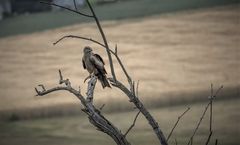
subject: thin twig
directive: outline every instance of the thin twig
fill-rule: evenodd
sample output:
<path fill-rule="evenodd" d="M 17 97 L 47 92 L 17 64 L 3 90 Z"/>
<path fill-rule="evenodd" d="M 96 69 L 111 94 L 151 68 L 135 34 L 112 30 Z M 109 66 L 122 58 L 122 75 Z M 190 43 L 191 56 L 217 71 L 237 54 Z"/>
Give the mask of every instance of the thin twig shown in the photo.
<path fill-rule="evenodd" d="M 215 98 L 219 92 L 223 89 L 223 85 L 220 87 L 219 88 L 216 92 L 213 97 Z"/>
<path fill-rule="evenodd" d="M 210 101 L 210 120 L 209 125 L 210 123 L 209 127 L 209 131 L 212 132 L 212 109 L 213 95 L 213 84 L 211 84 L 211 99 L 209 99 Z"/>
<path fill-rule="evenodd" d="M 213 133 L 212 126 L 212 121 L 213 115 L 212 111 L 213 103 L 213 99 L 215 99 L 215 98 L 220 91 L 223 87 L 222 85 L 218 90 L 217 90 L 215 94 L 213 94 L 213 84 L 211 84 L 211 95 L 209 99 L 210 103 L 210 112 L 209 127 L 209 134 L 205 145 L 208 145 L 211 139 Z"/>
<path fill-rule="evenodd" d="M 45 85 L 39 84 L 38 86 L 42 87 L 42 90 L 45 91 L 46 90 L 44 86 Z"/>
<path fill-rule="evenodd" d="M 63 78 L 60 68 L 59 71 L 59 75 L 60 79 L 59 84 L 61 84 L 61 83 L 63 79 Z"/>
<path fill-rule="evenodd" d="M 208 145 L 209 142 L 211 138 L 213 132 L 211 130 L 210 132 L 207 139 L 206 144 L 207 145 Z"/>
<path fill-rule="evenodd" d="M 140 113 L 140 110 L 136 115 L 132 125 L 131 125 L 124 135 L 126 138 L 126 136 L 135 125 L 137 119 Z"/>
<path fill-rule="evenodd" d="M 213 97 L 214 97 L 213 94 L 213 84 L 211 84 L 211 95 L 209 100 L 210 102 L 210 110 L 209 125 L 209 133 L 206 143 L 206 145 L 208 145 L 209 142 L 211 138 L 212 134 L 212 111 Z"/>
<path fill-rule="evenodd" d="M 59 70 L 59 78 L 60 76 L 59 84 L 63 84 L 63 82 L 66 86 L 71 88 L 71 81 L 70 83 L 69 79 L 65 79 L 64 81 L 60 68 Z"/>
<path fill-rule="evenodd" d="M 82 101 L 85 99 L 83 97 L 80 93 L 80 91 L 78 91 L 71 87 L 69 79 L 66 79 L 64 80 L 60 69 L 59 72 L 59 84 L 65 83 L 64 84 L 66 85 L 64 86 L 60 86 L 54 87 L 50 89 L 47 90 L 44 86 L 45 85 L 38 85 L 40 86 L 44 89 L 41 91 L 39 91 L 36 87 L 35 90 L 38 96 L 42 96 L 56 91 L 64 90 L 68 91 L 76 96 Z"/>
<path fill-rule="evenodd" d="M 83 16 L 92 18 L 94 16 L 86 14 L 85 14 L 72 9 L 59 5 L 55 4 L 56 3 L 52 3 L 41 1 L 39 2 L 43 4 L 55 6 L 60 8 L 65 9 L 72 12 L 79 14 Z"/>
<path fill-rule="evenodd" d="M 193 138 L 195 135 L 203 119 L 208 108 L 210 104 L 209 102 L 207 105 L 208 106 L 206 106 L 204 111 L 195 129 L 191 137 L 190 138 L 189 143 L 188 141 L 188 145 L 193 143 Z"/>
<path fill-rule="evenodd" d="M 100 23 L 89 1 L 90 0 L 86 0 L 89 7 L 91 11 L 97 25 L 99 31 L 101 35 L 104 42 L 104 43 L 108 57 L 110 65 L 111 73 L 114 80 L 116 80 L 116 77 L 113 64 L 112 59 L 112 58 L 109 46 L 108 47 L 108 43 L 102 28 Z"/>
<path fill-rule="evenodd" d="M 214 96 L 213 93 L 213 85 L 211 85 L 211 95 L 209 99 L 210 100 L 209 102 L 205 108 L 205 109 L 198 123 L 196 128 L 195 129 L 191 137 L 190 136 L 190 141 L 189 139 L 188 145 L 190 144 L 192 145 L 193 141 L 193 139 L 202 121 L 209 106 L 211 107 L 213 99 L 217 97 L 216 96 L 220 91 L 223 87 L 222 85 L 216 92 Z M 211 138 L 212 134 L 212 111 L 210 108 L 210 129 L 209 129 L 210 131 L 206 144 L 207 145 Z"/>
<path fill-rule="evenodd" d="M 218 139 L 216 139 L 215 144 L 216 145 L 218 145 Z"/>
<path fill-rule="evenodd" d="M 66 38 L 74 38 L 86 40 L 93 42 L 105 48 L 105 45 L 91 38 L 88 38 L 80 36 L 71 35 L 68 35 L 64 36 L 59 39 L 55 42 L 52 44 L 55 45 L 61 41 Z"/>
<path fill-rule="evenodd" d="M 178 145 L 177 139 L 175 137 L 175 145 Z"/>
<path fill-rule="evenodd" d="M 136 96 L 139 97 L 139 90 L 138 92 L 139 88 L 139 80 L 137 81 L 136 92 Z"/>
<path fill-rule="evenodd" d="M 76 2 L 77 1 L 73 0 L 74 4 L 75 10 L 78 11 L 77 4 L 76 6 Z"/>
<path fill-rule="evenodd" d="M 172 129 L 167 138 L 167 142 L 169 140 L 173 132 L 180 120 L 190 109 L 190 107 L 188 107 L 178 118 L 178 119 L 174 125 Z"/>
<path fill-rule="evenodd" d="M 104 104 L 98 109 L 101 110 L 104 108 L 105 104 Z"/>
<path fill-rule="evenodd" d="M 131 78 L 127 72 L 120 58 L 119 57 L 117 51 L 118 53 L 118 48 L 116 44 L 115 47 L 115 52 L 112 52 L 111 50 L 111 52 L 116 58 L 124 73 L 127 78 L 128 81 L 131 88 L 132 83 L 132 79 Z"/>

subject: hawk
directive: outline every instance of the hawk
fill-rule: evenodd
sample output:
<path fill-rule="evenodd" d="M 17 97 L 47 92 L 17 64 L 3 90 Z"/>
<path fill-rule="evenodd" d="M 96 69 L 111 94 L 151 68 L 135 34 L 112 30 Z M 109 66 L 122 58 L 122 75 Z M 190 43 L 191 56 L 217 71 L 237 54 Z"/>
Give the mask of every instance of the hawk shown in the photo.
<path fill-rule="evenodd" d="M 92 53 L 92 48 L 91 48 L 88 46 L 86 46 L 83 51 L 84 53 L 82 60 L 83 67 L 85 70 L 86 68 L 90 75 L 94 74 L 93 75 L 97 76 L 98 79 L 101 83 L 103 88 L 108 87 L 112 88 L 111 87 L 107 79 L 106 75 L 107 73 L 104 67 L 105 64 L 103 60 L 100 55 Z M 87 77 L 88 78 L 91 76 Z"/>

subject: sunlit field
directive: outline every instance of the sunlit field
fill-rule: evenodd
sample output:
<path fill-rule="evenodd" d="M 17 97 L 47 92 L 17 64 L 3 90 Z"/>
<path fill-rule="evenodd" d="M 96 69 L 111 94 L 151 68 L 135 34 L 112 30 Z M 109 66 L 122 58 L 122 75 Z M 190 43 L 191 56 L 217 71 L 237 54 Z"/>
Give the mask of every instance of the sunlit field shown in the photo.
<path fill-rule="evenodd" d="M 140 80 L 139 93 L 142 101 L 149 106 L 160 107 L 166 105 L 182 104 L 193 101 L 206 100 L 210 92 L 210 83 L 214 84 L 215 89 L 223 84 L 224 88 L 219 98 L 226 98 L 239 97 L 239 81 L 240 75 L 239 71 L 240 65 L 239 38 L 240 34 L 239 23 L 239 5 L 228 6 L 188 11 L 172 14 L 158 15 L 142 19 L 137 19 L 118 21 L 111 21 L 103 22 L 103 27 L 111 47 L 118 43 L 119 53 L 127 69 L 135 81 Z M 58 69 L 62 70 L 64 76 L 70 79 L 74 87 L 81 86 L 82 92 L 85 92 L 87 84 L 82 83 L 84 79 L 88 74 L 82 67 L 81 60 L 83 47 L 87 45 L 93 47 L 95 52 L 101 54 L 106 62 L 107 58 L 104 49 L 96 45 L 86 41 L 74 39 L 65 40 L 61 43 L 55 46 L 51 45 L 59 38 L 67 34 L 80 35 L 102 41 L 94 23 L 87 23 L 33 34 L 9 37 L 0 39 L 0 46 L 1 51 L 0 56 L 0 94 L 1 98 L 0 109 L 4 114 L 8 116 L 13 112 L 22 112 L 28 118 L 35 114 L 39 116 L 46 116 L 49 114 L 70 114 L 76 110 L 80 112 L 79 100 L 70 94 L 63 92 L 55 93 L 42 97 L 35 97 L 34 87 L 40 84 L 45 84 L 47 88 L 57 85 L 59 80 Z M 99 106 L 106 104 L 106 110 L 116 109 L 120 110 L 130 106 L 126 97 L 116 89 L 103 89 L 97 84 L 94 102 Z M 119 67 L 115 64 L 118 79 L 126 81 Z M 106 67 L 109 73 L 109 66 L 107 62 Z M 10 113 L 6 111 L 10 109 Z"/>

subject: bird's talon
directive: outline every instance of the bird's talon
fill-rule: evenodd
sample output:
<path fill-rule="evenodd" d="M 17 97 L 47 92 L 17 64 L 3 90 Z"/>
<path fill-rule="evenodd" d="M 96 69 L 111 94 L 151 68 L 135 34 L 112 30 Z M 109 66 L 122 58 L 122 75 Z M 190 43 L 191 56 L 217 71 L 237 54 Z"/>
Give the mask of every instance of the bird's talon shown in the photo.
<path fill-rule="evenodd" d="M 89 79 L 91 78 L 91 75 L 89 75 L 89 76 L 85 78 L 84 83 Z"/>

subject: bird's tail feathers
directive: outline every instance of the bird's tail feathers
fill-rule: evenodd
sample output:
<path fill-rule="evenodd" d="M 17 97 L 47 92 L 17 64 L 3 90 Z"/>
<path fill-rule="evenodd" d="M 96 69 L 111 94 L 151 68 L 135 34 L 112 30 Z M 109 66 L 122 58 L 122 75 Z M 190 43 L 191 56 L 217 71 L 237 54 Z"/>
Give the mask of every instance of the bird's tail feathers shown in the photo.
<path fill-rule="evenodd" d="M 107 79 L 106 75 L 105 75 L 101 73 L 100 72 L 97 76 L 102 85 L 103 88 L 107 87 L 111 88 L 109 81 Z"/>

